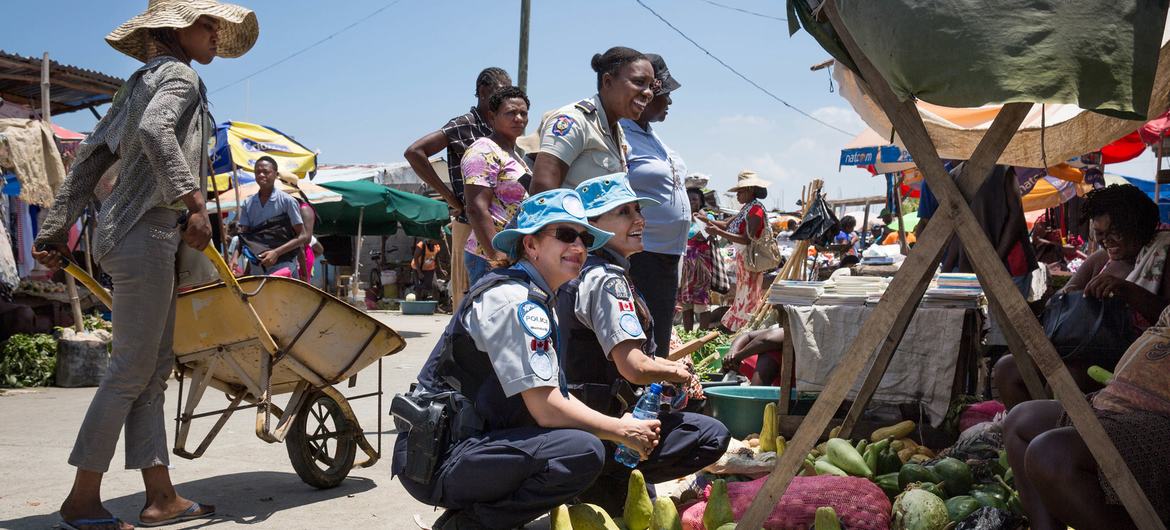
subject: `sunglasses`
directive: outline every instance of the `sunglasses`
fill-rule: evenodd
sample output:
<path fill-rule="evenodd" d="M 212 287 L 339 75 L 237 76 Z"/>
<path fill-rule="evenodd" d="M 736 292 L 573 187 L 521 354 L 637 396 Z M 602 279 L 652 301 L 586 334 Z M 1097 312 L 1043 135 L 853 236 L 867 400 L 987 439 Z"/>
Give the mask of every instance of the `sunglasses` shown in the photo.
<path fill-rule="evenodd" d="M 587 231 L 579 232 L 571 228 L 563 227 L 552 229 L 541 230 L 537 233 L 553 232 L 553 237 L 559 241 L 569 244 L 573 243 L 579 238 L 585 247 L 590 247 L 594 244 L 595 238 L 593 234 Z"/>

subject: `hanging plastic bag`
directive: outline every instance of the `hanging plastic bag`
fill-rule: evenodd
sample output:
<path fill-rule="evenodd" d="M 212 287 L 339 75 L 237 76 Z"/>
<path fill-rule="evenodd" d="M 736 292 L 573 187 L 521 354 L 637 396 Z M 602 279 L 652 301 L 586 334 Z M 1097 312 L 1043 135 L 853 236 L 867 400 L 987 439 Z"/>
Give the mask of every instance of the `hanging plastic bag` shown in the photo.
<path fill-rule="evenodd" d="M 800 225 L 790 237 L 794 240 L 809 240 L 812 245 L 827 245 L 832 243 L 834 238 L 840 230 L 837 218 L 828 205 L 822 193 L 818 193 L 817 197 L 802 220 Z"/>

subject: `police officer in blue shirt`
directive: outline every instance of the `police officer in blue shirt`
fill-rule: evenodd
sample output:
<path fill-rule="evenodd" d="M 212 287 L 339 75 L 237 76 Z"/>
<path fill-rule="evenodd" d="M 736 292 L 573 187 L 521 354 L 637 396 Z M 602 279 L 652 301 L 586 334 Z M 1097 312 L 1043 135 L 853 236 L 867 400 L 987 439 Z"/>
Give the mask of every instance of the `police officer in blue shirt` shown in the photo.
<path fill-rule="evenodd" d="M 395 443 L 392 471 L 416 500 L 448 509 L 434 524 L 435 529 L 510 528 L 522 525 L 577 497 L 602 471 L 606 454 L 602 441 L 625 444 L 648 456 L 657 444 L 660 422 L 602 415 L 568 393 L 561 369 L 560 357 L 562 338 L 553 310 L 558 287 L 577 276 L 589 250 L 600 248 L 613 234 L 589 226 L 579 194 L 570 189 L 557 189 L 534 195 L 522 203 L 513 228 L 499 232 L 492 241 L 493 247 L 516 260 L 513 266 L 488 272 L 465 296 L 408 395 L 396 395 L 391 407 L 400 433 Z"/>
<path fill-rule="evenodd" d="M 626 174 L 618 173 L 585 180 L 576 189 L 584 202 L 586 215 L 594 227 L 614 234 L 604 246 L 589 256 L 578 279 L 565 283 L 558 294 L 557 312 L 567 347 L 562 356 L 564 369 L 571 391 L 594 409 L 615 417 L 620 416 L 635 404 L 631 384 L 640 386 L 655 382 L 674 383 L 681 393 L 695 378 L 688 365 L 654 356 L 653 321 L 642 296 L 631 283 L 628 273 L 630 256 L 641 251 L 645 220 L 639 211 L 642 205 L 658 203 L 655 199 L 639 198 L 630 186 Z M 725 453 L 730 437 L 727 428 L 719 421 L 704 415 L 682 412 L 669 412 L 658 415 L 663 424 L 659 446 L 638 467 L 651 485 L 685 476 L 712 464 Z M 614 513 L 624 504 L 630 469 L 613 460 L 614 445 L 607 445 L 606 467 L 594 486 L 579 498 L 597 504 Z M 677 274 L 677 270 L 663 270 L 661 274 Z"/>

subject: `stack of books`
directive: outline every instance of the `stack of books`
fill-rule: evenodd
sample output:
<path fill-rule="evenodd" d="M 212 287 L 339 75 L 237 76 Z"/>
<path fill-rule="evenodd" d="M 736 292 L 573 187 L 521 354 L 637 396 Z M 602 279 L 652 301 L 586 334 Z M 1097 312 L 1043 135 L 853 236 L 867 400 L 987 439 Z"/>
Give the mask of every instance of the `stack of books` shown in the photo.
<path fill-rule="evenodd" d="M 954 308 L 978 308 L 983 302 L 984 294 L 976 276 L 968 273 L 945 273 L 939 275 L 928 289 L 920 305 L 923 308 L 941 307 Z"/>
<path fill-rule="evenodd" d="M 817 303 L 823 305 L 866 305 L 871 298 L 879 299 L 889 283 L 889 279 L 878 277 L 856 276 L 839 276 L 826 283 L 824 294 L 820 297 Z"/>
<path fill-rule="evenodd" d="M 806 281 L 786 280 L 774 283 L 769 292 L 768 303 L 775 305 L 814 305 L 824 292 L 826 282 L 814 281 Z"/>

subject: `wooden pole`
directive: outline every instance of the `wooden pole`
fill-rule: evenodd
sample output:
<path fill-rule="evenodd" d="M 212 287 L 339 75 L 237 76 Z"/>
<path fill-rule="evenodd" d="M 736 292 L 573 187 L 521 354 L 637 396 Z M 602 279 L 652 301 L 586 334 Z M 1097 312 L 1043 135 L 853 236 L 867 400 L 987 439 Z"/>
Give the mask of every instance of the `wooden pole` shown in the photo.
<path fill-rule="evenodd" d="M 51 113 L 50 72 L 49 52 L 44 52 L 42 59 L 42 67 L 40 88 L 41 104 L 41 121 L 52 131 Z M 65 274 L 65 280 L 74 322 L 74 327 L 77 332 L 84 332 L 83 318 L 75 280 L 71 275 Z M 69 261 L 73 259 L 70 254 Z M 89 252 L 89 246 L 86 251 Z"/>
<path fill-rule="evenodd" d="M 893 190 L 895 211 L 898 221 L 899 244 L 903 255 L 908 255 L 910 251 L 905 229 L 903 212 L 901 206 L 902 198 L 900 191 L 902 180 L 900 177 L 896 182 Z"/>
<path fill-rule="evenodd" d="M 518 78 L 518 87 L 522 90 L 527 91 L 527 80 L 529 40 L 530 18 L 531 0 L 521 0 L 520 32 L 519 41 Z"/>
<path fill-rule="evenodd" d="M 238 167 L 233 159 L 232 164 L 232 170 L 231 179 L 235 197 L 235 219 L 238 224 L 240 220 L 241 202 L 241 196 L 239 190 Z"/>

